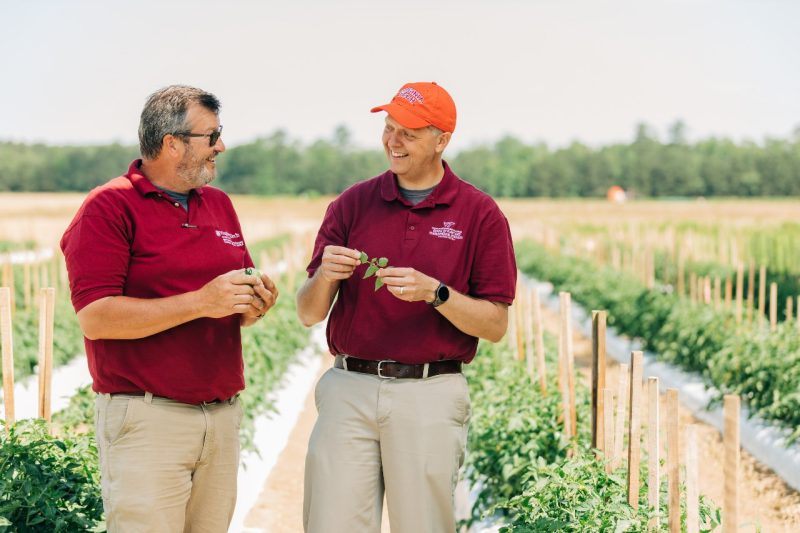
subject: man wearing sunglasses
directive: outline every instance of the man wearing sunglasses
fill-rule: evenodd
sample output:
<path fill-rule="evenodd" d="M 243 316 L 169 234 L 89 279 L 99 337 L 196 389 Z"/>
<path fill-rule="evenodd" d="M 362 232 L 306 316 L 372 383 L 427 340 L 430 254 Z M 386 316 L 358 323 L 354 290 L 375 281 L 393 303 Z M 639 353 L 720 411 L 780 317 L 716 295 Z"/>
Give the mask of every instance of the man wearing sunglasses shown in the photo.
<path fill-rule="evenodd" d="M 279 292 L 268 276 L 246 275 L 244 268 L 254 266 L 243 239 L 239 221 L 228 195 L 207 185 L 216 177 L 216 157 L 225 150 L 219 120 L 219 100 L 208 92 L 185 86 L 170 86 L 151 94 L 140 117 L 139 137 L 142 159 L 134 160 L 125 174 L 90 192 L 61 240 L 69 275 L 72 301 L 82 328 L 96 399 L 96 434 L 101 465 L 102 491 L 108 529 L 110 533 L 131 531 L 164 533 L 189 531 L 226 532 L 235 506 L 239 451 L 238 431 L 242 413 L 237 396 L 244 386 L 240 327 L 255 324 L 274 304 Z"/>

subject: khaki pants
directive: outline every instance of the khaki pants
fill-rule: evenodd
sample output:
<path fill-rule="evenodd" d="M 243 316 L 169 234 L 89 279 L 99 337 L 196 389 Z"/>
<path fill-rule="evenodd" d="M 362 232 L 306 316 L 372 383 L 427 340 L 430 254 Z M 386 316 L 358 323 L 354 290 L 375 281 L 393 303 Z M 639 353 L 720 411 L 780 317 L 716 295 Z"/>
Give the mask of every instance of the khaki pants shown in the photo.
<path fill-rule="evenodd" d="M 392 533 L 443 533 L 455 531 L 454 490 L 464 456 L 470 408 L 466 379 L 460 374 L 447 374 L 419 380 L 405 379 L 390 379 L 333 368 L 322 376 L 316 386 L 315 397 L 319 416 L 311 436 L 306 460 L 304 506 L 304 528 L 307 533 L 379 533 L 383 499 L 385 489 Z"/>
<path fill-rule="evenodd" d="M 103 501 L 109 533 L 168 533 L 197 532 L 226 533 L 235 507 L 239 456 L 238 434 L 242 413 L 239 401 L 196 406 L 150 395 L 140 396 L 99 394 L 96 401 L 96 434 L 100 459 Z"/>

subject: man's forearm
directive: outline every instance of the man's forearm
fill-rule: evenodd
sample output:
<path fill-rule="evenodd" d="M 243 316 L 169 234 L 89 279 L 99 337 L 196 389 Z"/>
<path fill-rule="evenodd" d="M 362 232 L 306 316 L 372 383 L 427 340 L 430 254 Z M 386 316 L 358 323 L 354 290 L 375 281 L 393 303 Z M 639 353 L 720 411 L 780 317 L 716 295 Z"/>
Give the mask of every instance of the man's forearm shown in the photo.
<path fill-rule="evenodd" d="M 308 327 L 320 322 L 326 318 L 334 299 L 335 295 L 339 288 L 340 281 L 330 281 L 325 278 L 318 269 L 313 276 L 307 280 L 297 293 L 297 312 L 301 322 Z"/>
<path fill-rule="evenodd" d="M 200 303 L 193 292 L 156 299 L 143 299 L 124 296 L 113 296 L 102 298 L 86 306 L 77 313 L 79 322 L 85 336 L 91 340 L 104 339 L 134 339 L 143 338 L 204 316 Z"/>
<path fill-rule="evenodd" d="M 464 333 L 493 342 L 499 342 L 507 330 L 508 312 L 505 304 L 478 299 L 465 295 L 451 289 L 449 300 L 436 308 L 436 309 L 456 327 Z"/>

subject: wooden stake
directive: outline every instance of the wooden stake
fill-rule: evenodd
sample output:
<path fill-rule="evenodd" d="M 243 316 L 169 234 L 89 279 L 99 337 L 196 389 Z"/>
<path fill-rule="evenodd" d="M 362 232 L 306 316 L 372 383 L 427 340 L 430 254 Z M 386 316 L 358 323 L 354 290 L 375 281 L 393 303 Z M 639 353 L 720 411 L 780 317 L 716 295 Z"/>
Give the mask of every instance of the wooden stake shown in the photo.
<path fill-rule="evenodd" d="M 682 255 L 678 259 L 677 274 L 677 293 L 679 297 L 684 297 L 685 293 L 684 268 L 685 270 L 684 259 Z"/>
<path fill-rule="evenodd" d="M 614 392 L 609 388 L 604 388 L 602 391 L 604 410 L 604 446 L 606 465 L 606 472 L 611 473 L 613 469 L 614 457 L 613 458 L 614 442 Z"/>
<path fill-rule="evenodd" d="M 604 399 L 600 393 L 606 386 L 606 326 L 607 312 L 595 310 L 592 313 L 592 424 L 592 447 L 603 451 L 604 437 L 603 429 L 604 425 Z"/>
<path fill-rule="evenodd" d="M 507 326 L 506 339 L 509 348 L 512 354 L 512 357 L 517 358 L 516 352 L 517 346 L 516 340 L 517 338 L 516 330 L 517 326 L 517 322 L 514 315 L 516 311 L 513 304 L 512 307 Z"/>
<path fill-rule="evenodd" d="M 546 396 L 547 392 L 546 379 L 546 372 L 545 355 L 543 337 L 543 329 L 541 311 L 541 306 L 538 291 L 534 286 L 531 291 L 533 311 L 533 320 L 538 377 L 542 394 Z"/>
<path fill-rule="evenodd" d="M 730 309 L 732 301 L 732 280 L 728 276 L 725 281 L 725 292 L 724 303 L 726 309 Z"/>
<path fill-rule="evenodd" d="M 714 279 L 713 298 L 714 304 L 714 308 L 717 312 L 720 308 L 721 304 L 721 281 L 719 277 L 715 277 Z"/>
<path fill-rule="evenodd" d="M 681 533 L 680 483 L 679 473 L 679 412 L 678 389 L 667 389 L 667 466 L 668 488 L 668 523 L 670 533 Z"/>
<path fill-rule="evenodd" d="M 697 295 L 697 276 L 695 272 L 690 272 L 689 277 L 689 281 L 690 301 L 695 302 L 698 300 Z"/>
<path fill-rule="evenodd" d="M 740 457 L 740 398 L 736 395 L 724 395 L 724 447 L 725 451 L 724 464 L 724 497 L 722 519 L 722 533 L 732 533 L 736 531 L 738 526 L 738 518 Z"/>
<path fill-rule="evenodd" d="M 794 305 L 792 296 L 788 296 L 786 300 L 785 321 L 788 323 L 792 321 L 793 316 L 793 309 Z"/>
<path fill-rule="evenodd" d="M 659 391 L 659 379 L 655 377 L 648 377 L 648 391 L 648 504 L 655 510 L 655 514 L 649 522 L 649 528 L 659 531 L 660 526 L 660 487 L 661 483 L 660 472 L 660 448 Z"/>
<path fill-rule="evenodd" d="M 565 430 L 566 435 L 570 438 L 576 434 L 575 427 L 576 416 L 574 412 L 574 361 L 572 351 L 571 304 L 571 297 L 569 292 L 560 292 L 561 336 L 563 363 L 562 368 L 564 374 L 562 378 L 562 395 L 564 404 Z"/>
<path fill-rule="evenodd" d="M 699 503 L 698 454 L 696 434 L 697 424 L 691 424 L 686 427 L 686 499 L 687 521 L 687 533 L 699 533 Z"/>
<path fill-rule="evenodd" d="M 748 276 L 747 299 L 747 319 L 748 323 L 751 323 L 753 318 L 754 304 L 755 275 L 755 265 L 751 260 L 748 266 Z"/>
<path fill-rule="evenodd" d="M 514 318 L 516 322 L 516 350 L 517 360 L 521 361 L 525 358 L 524 335 L 524 330 L 523 319 L 525 303 L 522 295 L 525 291 L 518 288 L 516 305 L 514 305 Z"/>
<path fill-rule="evenodd" d="M 704 304 L 708 305 L 712 303 L 712 296 L 711 281 L 710 277 L 707 276 L 702 279 L 703 301 Z"/>
<path fill-rule="evenodd" d="M 4 283 L 4 286 L 9 287 L 10 291 L 10 306 L 12 317 L 13 317 L 17 309 L 14 270 L 9 257 L 9 262 L 4 265 L 7 270 L 7 282 Z"/>
<path fill-rule="evenodd" d="M 627 481 L 628 497 L 628 502 L 634 509 L 638 509 L 639 503 L 640 471 L 640 443 L 641 421 L 640 417 L 643 368 L 643 352 L 634 350 L 631 355 L 630 411 L 628 433 L 628 477 Z"/>
<path fill-rule="evenodd" d="M 615 417 L 614 440 L 613 470 L 615 470 L 620 466 L 624 452 L 624 423 L 627 416 L 628 382 L 628 371 L 629 369 L 627 364 L 621 364 L 619 367 L 619 377 L 617 397 L 617 407 Z"/>
<path fill-rule="evenodd" d="M 521 291 L 525 305 L 523 316 L 525 347 L 525 353 L 526 367 L 529 379 L 533 382 L 534 376 L 534 349 L 533 318 L 531 310 L 532 290 L 525 282 Z"/>
<path fill-rule="evenodd" d="M 742 322 L 743 301 L 743 292 L 744 274 L 742 262 L 737 265 L 736 292 L 736 304 L 735 313 L 737 325 Z"/>
<path fill-rule="evenodd" d="M 759 272 L 759 290 L 758 311 L 759 321 L 765 316 L 766 306 L 766 266 L 761 264 Z"/>
<path fill-rule="evenodd" d="M 53 345 L 54 322 L 55 288 L 42 288 L 40 292 L 39 335 L 39 401 L 38 416 L 43 419 L 49 424 L 51 417 L 51 395 L 52 373 Z"/>
<path fill-rule="evenodd" d="M 571 422 L 570 426 L 572 438 L 577 436 L 577 421 L 576 398 L 575 382 L 576 378 L 575 374 L 574 361 L 573 333 L 571 317 L 571 301 L 570 294 L 567 292 L 567 320 L 566 325 L 567 329 L 566 334 L 567 345 L 566 343 L 567 367 L 567 382 L 569 390 L 569 402 Z"/>
<path fill-rule="evenodd" d="M 10 289 L 7 287 L 0 287 L 0 344 L 2 348 L 3 399 L 4 399 L 6 430 L 8 431 L 15 421 L 14 384 L 13 346 L 12 337 L 11 310 L 11 302 Z"/>
<path fill-rule="evenodd" d="M 778 298 L 777 283 L 773 282 L 770 285 L 770 331 L 774 332 L 777 328 L 777 303 Z"/>

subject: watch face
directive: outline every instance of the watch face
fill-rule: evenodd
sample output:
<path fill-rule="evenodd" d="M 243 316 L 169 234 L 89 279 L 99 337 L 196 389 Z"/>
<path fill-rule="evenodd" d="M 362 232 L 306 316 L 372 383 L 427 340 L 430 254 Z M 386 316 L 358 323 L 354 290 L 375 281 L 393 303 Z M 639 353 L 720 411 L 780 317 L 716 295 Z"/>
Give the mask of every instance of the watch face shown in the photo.
<path fill-rule="evenodd" d="M 444 283 L 440 283 L 440 284 L 436 291 L 436 296 L 434 302 L 432 302 L 433 306 L 436 307 L 447 301 L 449 297 L 449 289 Z"/>
<path fill-rule="evenodd" d="M 438 288 L 437 293 L 437 298 L 442 302 L 446 302 L 449 297 L 449 288 L 445 285 L 443 284 Z"/>

